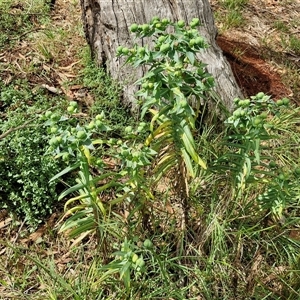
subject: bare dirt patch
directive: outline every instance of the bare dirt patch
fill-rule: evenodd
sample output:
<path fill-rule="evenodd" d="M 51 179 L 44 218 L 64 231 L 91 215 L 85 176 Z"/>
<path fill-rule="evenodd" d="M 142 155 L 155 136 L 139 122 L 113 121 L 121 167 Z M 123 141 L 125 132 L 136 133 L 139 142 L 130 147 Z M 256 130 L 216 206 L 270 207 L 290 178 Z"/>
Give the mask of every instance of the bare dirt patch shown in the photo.
<path fill-rule="evenodd" d="M 291 94 L 292 91 L 282 83 L 281 76 L 273 70 L 272 66 L 262 59 L 259 53 L 259 49 L 255 48 L 247 43 L 239 42 L 234 40 L 230 40 L 224 36 L 218 36 L 217 42 L 230 64 L 235 77 L 245 96 L 249 96 L 257 94 L 259 92 L 263 92 L 271 96 L 275 99 L 281 98 Z"/>
<path fill-rule="evenodd" d="M 210 0 L 215 17 L 215 21 L 219 31 L 218 43 L 230 63 L 236 78 L 244 93 L 248 96 L 261 91 L 273 96 L 274 98 L 287 97 L 291 98 L 296 104 L 300 105 L 300 5 L 300 1 L 296 0 L 251 0 L 245 1 L 243 5 L 232 9 L 228 8 L 228 3 L 234 6 L 235 1 L 217 0 Z M 243 15 L 241 24 L 231 27 L 226 22 L 229 12 Z"/>

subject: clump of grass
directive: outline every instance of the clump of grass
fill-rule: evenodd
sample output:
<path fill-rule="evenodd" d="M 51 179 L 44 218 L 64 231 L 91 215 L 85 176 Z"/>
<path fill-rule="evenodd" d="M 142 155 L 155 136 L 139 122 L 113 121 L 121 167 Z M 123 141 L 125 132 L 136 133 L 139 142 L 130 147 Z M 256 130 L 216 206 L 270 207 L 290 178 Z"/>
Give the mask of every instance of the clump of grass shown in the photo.
<path fill-rule="evenodd" d="M 286 23 L 280 20 L 276 20 L 273 25 L 274 28 L 280 31 L 285 33 L 289 32 L 289 28 L 286 24 Z"/>
<path fill-rule="evenodd" d="M 231 10 L 238 10 L 243 8 L 248 2 L 248 0 L 222 0 L 222 2 L 221 2 L 224 7 Z"/>
<path fill-rule="evenodd" d="M 239 1 L 231 0 L 222 0 L 224 1 L 219 1 L 219 3 L 222 9 L 217 10 L 215 13 L 215 19 L 221 23 L 222 24 L 222 28 L 223 30 L 227 30 L 230 28 L 243 26 L 245 22 L 243 15 L 244 8 L 245 6 L 248 2 L 248 0 L 237 0 Z"/>
<path fill-rule="evenodd" d="M 239 27 L 243 25 L 245 21 L 243 17 L 242 13 L 234 10 L 230 10 L 226 15 L 224 24 L 225 22 L 225 27 L 230 28 L 235 27 Z"/>
<path fill-rule="evenodd" d="M 292 35 L 289 40 L 289 46 L 292 51 L 297 55 L 299 55 L 300 53 L 300 39 L 295 36 Z"/>

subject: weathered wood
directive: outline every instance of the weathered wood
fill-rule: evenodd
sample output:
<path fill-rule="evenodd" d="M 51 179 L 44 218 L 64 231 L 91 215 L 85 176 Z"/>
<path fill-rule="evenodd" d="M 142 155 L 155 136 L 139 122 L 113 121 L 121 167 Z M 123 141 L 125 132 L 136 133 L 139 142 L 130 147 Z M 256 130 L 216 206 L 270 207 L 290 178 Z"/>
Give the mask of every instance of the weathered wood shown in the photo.
<path fill-rule="evenodd" d="M 208 0 L 81 0 L 83 21 L 86 37 L 95 58 L 101 65 L 106 67 L 108 72 L 116 79 L 124 84 L 124 103 L 134 107 L 134 95 L 137 87 L 133 85 L 136 79 L 140 78 L 145 74 L 145 69 L 133 70 L 130 66 L 122 67 L 124 62 L 116 57 L 116 49 L 119 45 L 131 47 L 133 43 L 133 37 L 129 31 L 130 25 L 134 23 L 140 24 L 147 23 L 155 16 L 162 18 L 167 18 L 173 21 L 183 20 L 188 23 L 193 18 L 199 18 L 203 25 L 200 29 L 200 33 L 205 37 L 210 47 L 206 50 L 202 52 L 199 56 L 204 63 L 208 64 L 207 69 L 214 77 L 216 81 L 216 85 L 215 90 L 226 107 L 230 109 L 232 106 L 232 100 L 238 96 L 242 96 L 241 92 L 235 80 L 229 64 L 224 57 L 221 50 L 217 45 L 215 41 L 217 33 L 217 29 L 214 23 L 213 14 Z M 146 44 L 152 42 L 145 38 L 141 43 Z"/>

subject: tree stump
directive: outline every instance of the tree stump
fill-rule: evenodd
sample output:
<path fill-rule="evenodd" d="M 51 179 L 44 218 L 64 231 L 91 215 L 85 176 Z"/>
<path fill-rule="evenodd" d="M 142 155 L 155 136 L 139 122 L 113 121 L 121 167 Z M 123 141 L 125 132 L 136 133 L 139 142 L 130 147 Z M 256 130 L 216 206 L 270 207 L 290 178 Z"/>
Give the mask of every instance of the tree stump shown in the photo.
<path fill-rule="evenodd" d="M 123 101 L 125 105 L 130 106 L 133 110 L 136 108 L 135 99 L 135 94 L 138 88 L 133 83 L 145 75 L 146 68 L 133 69 L 129 65 L 123 66 L 124 61 L 116 56 L 116 48 L 121 45 L 129 48 L 134 44 L 133 37 L 129 30 L 130 25 L 134 23 L 140 24 L 149 23 L 154 16 L 162 18 L 166 18 L 172 21 L 183 20 L 188 23 L 194 18 L 199 18 L 203 26 L 199 29 L 201 34 L 206 40 L 210 47 L 199 54 L 199 58 L 207 65 L 207 70 L 212 74 L 215 79 L 215 91 L 222 103 L 230 110 L 231 110 L 234 97 L 242 97 L 242 93 L 238 86 L 233 74 L 230 66 L 216 42 L 217 29 L 214 23 L 213 14 L 208 0 L 95 0 L 81 0 L 83 22 L 86 38 L 91 49 L 92 55 L 101 66 L 105 67 L 109 74 L 124 86 L 123 93 Z M 151 40 L 145 38 L 140 41 L 135 41 L 142 45 L 151 44 Z"/>

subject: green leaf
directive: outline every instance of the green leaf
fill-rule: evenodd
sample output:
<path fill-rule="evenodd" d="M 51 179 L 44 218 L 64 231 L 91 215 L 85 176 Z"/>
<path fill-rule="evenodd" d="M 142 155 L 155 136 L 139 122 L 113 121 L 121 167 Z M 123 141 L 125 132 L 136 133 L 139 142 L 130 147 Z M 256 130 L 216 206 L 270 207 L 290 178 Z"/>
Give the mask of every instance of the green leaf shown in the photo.
<path fill-rule="evenodd" d="M 194 178 L 195 176 L 194 170 L 192 164 L 191 159 L 190 161 L 190 157 L 187 152 L 183 147 L 181 150 L 181 151 L 184 162 L 188 172 L 189 172 L 190 176 Z"/>
<path fill-rule="evenodd" d="M 186 52 L 186 56 L 187 56 L 191 64 L 194 65 L 195 61 L 195 56 L 193 52 Z"/>
<path fill-rule="evenodd" d="M 254 153 L 257 163 L 260 164 L 260 139 L 256 139 L 254 140 L 255 146 Z"/>
<path fill-rule="evenodd" d="M 160 180 L 162 176 L 166 174 L 170 169 L 178 164 L 178 160 L 176 155 L 174 154 L 172 155 L 171 155 L 165 160 L 154 168 L 153 173 L 155 177 L 154 182 L 155 183 L 156 183 Z"/>
<path fill-rule="evenodd" d="M 130 270 L 131 262 L 127 261 L 122 267 L 120 270 L 120 278 L 122 279 L 125 274 L 126 277 L 126 273 L 129 273 L 130 275 Z M 127 280 L 127 284 L 130 285 L 128 278 L 128 277 L 123 280 Z M 125 284 L 126 286 L 126 283 Z"/>
<path fill-rule="evenodd" d="M 181 136 L 185 149 L 195 162 L 200 165 L 203 169 L 207 169 L 207 167 L 205 163 L 199 156 L 196 152 L 195 150 L 194 143 L 191 143 L 191 142 L 188 138 L 184 132 Z"/>
<path fill-rule="evenodd" d="M 84 183 L 81 182 L 67 189 L 66 191 L 62 192 L 58 198 L 58 200 L 62 200 L 65 197 L 71 193 L 72 193 L 81 189 L 86 186 Z"/>
<path fill-rule="evenodd" d="M 69 166 L 62 171 L 57 174 L 53 177 L 51 178 L 49 182 L 51 182 L 57 179 L 73 170 L 79 167 L 80 166 L 80 162 L 77 163 L 72 166 Z"/>
<path fill-rule="evenodd" d="M 67 220 L 61 227 L 59 231 L 59 232 L 63 232 L 72 228 L 74 228 L 67 234 L 72 238 L 81 234 L 85 232 L 94 230 L 96 226 L 96 224 L 93 216 L 86 216 L 87 212 L 85 211 L 82 211 L 78 212 L 68 219 Z"/>

